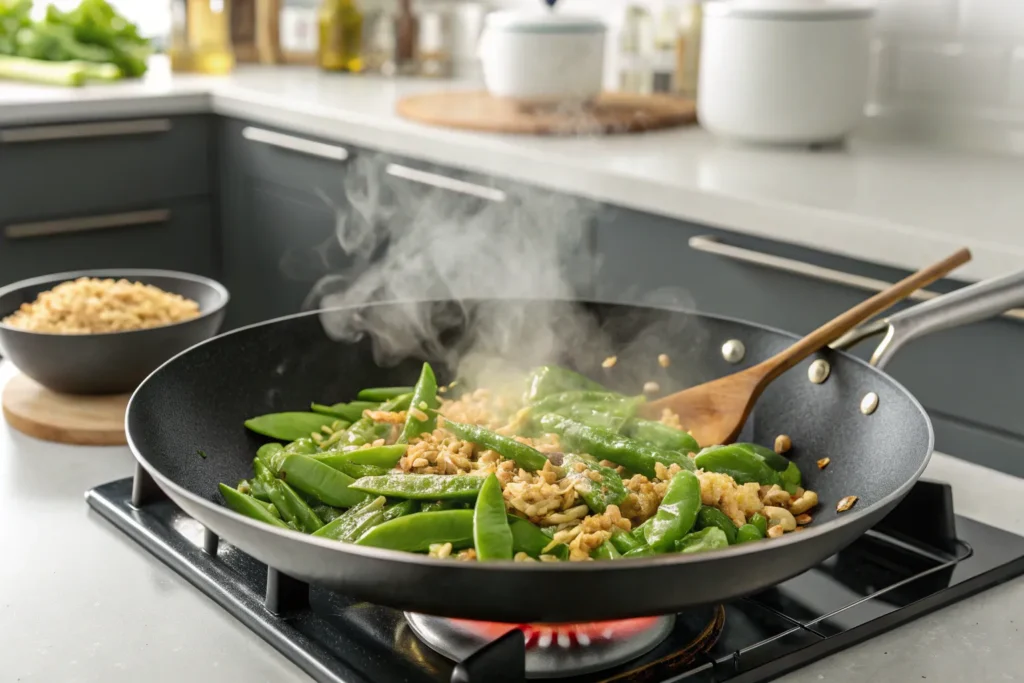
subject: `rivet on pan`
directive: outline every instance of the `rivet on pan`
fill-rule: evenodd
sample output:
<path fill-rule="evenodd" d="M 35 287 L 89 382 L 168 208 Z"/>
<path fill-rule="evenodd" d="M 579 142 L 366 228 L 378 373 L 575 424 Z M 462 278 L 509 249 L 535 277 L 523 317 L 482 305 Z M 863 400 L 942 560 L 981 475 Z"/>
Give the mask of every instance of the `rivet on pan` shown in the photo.
<path fill-rule="evenodd" d="M 829 377 L 830 371 L 830 364 L 825 360 L 819 359 L 812 362 L 808 369 L 808 377 L 812 383 L 821 384 Z"/>
<path fill-rule="evenodd" d="M 860 405 L 860 409 L 863 414 L 868 415 L 874 413 L 878 406 L 879 402 L 879 396 L 874 392 L 869 392 L 863 398 Z"/>
<path fill-rule="evenodd" d="M 730 339 L 723 344 L 722 349 L 722 357 L 728 362 L 734 364 L 741 362 L 745 355 L 745 346 L 740 340 L 734 339 Z"/>

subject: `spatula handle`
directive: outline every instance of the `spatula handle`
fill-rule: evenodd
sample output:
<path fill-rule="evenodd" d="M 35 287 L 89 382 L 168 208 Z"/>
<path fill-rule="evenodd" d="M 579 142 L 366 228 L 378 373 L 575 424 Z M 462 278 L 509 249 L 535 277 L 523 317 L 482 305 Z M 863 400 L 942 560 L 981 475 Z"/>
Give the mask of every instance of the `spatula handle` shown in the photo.
<path fill-rule="evenodd" d="M 916 272 L 841 314 L 812 332 L 785 350 L 760 364 L 764 374 L 763 383 L 767 383 L 871 317 L 887 309 L 913 292 L 940 279 L 954 269 L 971 260 L 970 250 L 963 248 L 941 261 Z"/>

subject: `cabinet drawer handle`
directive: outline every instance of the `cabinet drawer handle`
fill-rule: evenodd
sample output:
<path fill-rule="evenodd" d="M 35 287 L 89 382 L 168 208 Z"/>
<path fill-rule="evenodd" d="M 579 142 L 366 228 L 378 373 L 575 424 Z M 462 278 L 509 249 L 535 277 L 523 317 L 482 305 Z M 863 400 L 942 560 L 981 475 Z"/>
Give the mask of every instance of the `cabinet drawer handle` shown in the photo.
<path fill-rule="evenodd" d="M 393 163 L 389 163 L 385 168 L 385 172 L 389 175 L 434 187 L 495 202 L 505 202 L 507 198 L 506 193 L 500 189 L 492 188 L 416 169 Z"/>
<path fill-rule="evenodd" d="M 167 209 L 150 210 L 64 219 L 7 225 L 4 231 L 5 237 L 12 240 L 66 234 L 121 227 L 141 226 L 168 222 L 171 212 Z"/>
<path fill-rule="evenodd" d="M 766 254 L 760 252 L 726 244 L 713 236 L 693 236 L 689 240 L 689 246 L 696 251 L 708 253 L 759 266 L 871 292 L 880 292 L 890 287 L 893 283 L 815 265 L 792 259 Z M 908 296 L 909 300 L 924 301 L 936 298 L 940 295 L 933 291 L 921 289 Z M 1004 313 L 1003 317 L 1024 321 L 1024 309 L 1014 309 Z"/>
<path fill-rule="evenodd" d="M 242 135 L 245 139 L 311 156 L 338 161 L 343 161 L 347 159 L 349 154 L 346 148 L 288 135 L 264 129 L 253 127 L 245 127 L 242 131 Z"/>
<path fill-rule="evenodd" d="M 170 131 L 173 125 L 171 119 L 144 119 L 137 120 L 58 125 L 40 126 L 0 130 L 0 143 L 12 144 L 90 138 L 114 137 L 160 133 Z"/>

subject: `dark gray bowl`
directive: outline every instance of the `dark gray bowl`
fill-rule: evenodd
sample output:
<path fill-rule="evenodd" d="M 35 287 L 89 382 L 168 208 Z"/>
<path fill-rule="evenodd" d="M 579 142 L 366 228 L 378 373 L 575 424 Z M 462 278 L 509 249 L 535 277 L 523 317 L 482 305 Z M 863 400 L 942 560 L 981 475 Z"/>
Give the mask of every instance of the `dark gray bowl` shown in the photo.
<path fill-rule="evenodd" d="M 225 287 L 211 279 L 187 273 L 158 270 L 109 269 L 103 270 L 68 272 L 29 279 L 0 288 L 0 321 L 24 304 L 34 301 L 37 295 L 63 282 L 81 277 L 120 278 L 141 282 L 191 299 L 199 303 L 200 315 L 188 321 L 144 330 L 86 335 L 64 335 L 25 331 L 0 323 L 0 352 L 23 373 L 51 390 L 73 394 L 111 394 L 132 392 L 144 378 L 165 361 L 183 350 L 215 335 L 222 323 L 229 294 Z"/>

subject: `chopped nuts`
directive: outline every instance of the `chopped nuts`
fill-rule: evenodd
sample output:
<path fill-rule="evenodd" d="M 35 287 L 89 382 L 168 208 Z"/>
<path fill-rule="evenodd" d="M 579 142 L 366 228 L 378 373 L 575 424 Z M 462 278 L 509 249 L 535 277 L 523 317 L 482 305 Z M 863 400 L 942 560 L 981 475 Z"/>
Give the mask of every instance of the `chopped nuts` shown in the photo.
<path fill-rule="evenodd" d="M 780 525 L 774 525 L 769 527 L 767 533 L 769 538 L 778 538 L 782 536 L 784 532 L 784 528 Z"/>
<path fill-rule="evenodd" d="M 818 504 L 818 496 L 814 491 L 806 490 L 802 495 L 791 502 L 789 506 L 790 512 L 795 515 L 803 514 L 814 507 Z"/>
<path fill-rule="evenodd" d="M 793 533 L 804 531 L 805 531 L 807 527 L 803 526 L 797 526 L 793 531 Z"/>
<path fill-rule="evenodd" d="M 823 469 L 828 466 L 830 462 L 830 458 L 826 457 L 817 460 L 817 465 L 819 469 Z"/>
<path fill-rule="evenodd" d="M 788 435 L 782 434 L 775 438 L 774 448 L 775 452 L 779 454 L 783 454 L 787 452 L 791 449 L 792 445 L 791 439 Z"/>
<path fill-rule="evenodd" d="M 663 368 L 667 368 L 671 365 L 671 360 L 667 354 L 661 353 L 658 357 L 658 361 L 659 365 Z"/>
<path fill-rule="evenodd" d="M 772 506 L 765 506 L 762 512 L 768 518 L 770 526 L 775 525 L 781 526 L 784 531 L 792 531 L 797 525 L 796 519 L 792 513 L 784 508 Z"/>
<path fill-rule="evenodd" d="M 612 355 L 606 358 L 602 363 L 602 368 L 610 368 L 614 366 L 617 362 L 617 356 Z"/>
<path fill-rule="evenodd" d="M 651 381 L 647 381 L 643 386 L 643 393 L 648 394 L 655 394 L 661 391 L 660 385 L 657 382 Z"/>
<path fill-rule="evenodd" d="M 797 524 L 803 526 L 809 524 L 814 520 L 810 514 L 805 513 L 797 516 L 795 518 Z"/>
<path fill-rule="evenodd" d="M 315 432 L 311 434 L 311 436 L 312 440 L 318 443 L 322 442 L 323 440 L 323 436 L 321 433 Z"/>
<path fill-rule="evenodd" d="M 852 508 L 859 498 L 856 496 L 846 496 L 839 501 L 836 508 L 837 512 L 844 512 Z"/>

